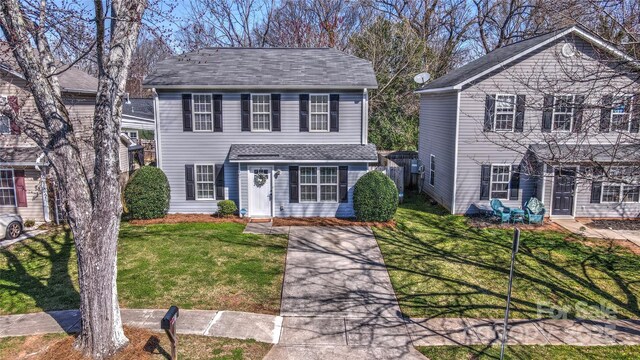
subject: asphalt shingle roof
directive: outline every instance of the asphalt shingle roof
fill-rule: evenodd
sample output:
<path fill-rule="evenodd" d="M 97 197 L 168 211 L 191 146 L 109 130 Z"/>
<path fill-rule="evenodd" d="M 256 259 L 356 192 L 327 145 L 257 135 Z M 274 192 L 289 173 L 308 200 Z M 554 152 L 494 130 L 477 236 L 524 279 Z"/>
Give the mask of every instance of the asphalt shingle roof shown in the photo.
<path fill-rule="evenodd" d="M 65 70 L 57 76 L 63 91 L 70 92 L 97 92 L 98 84 L 98 79 L 75 67 L 70 67 L 61 63 L 56 63 L 58 70 L 56 71 Z M 22 72 L 6 42 L 0 42 L 0 70 L 9 71 L 22 77 Z"/>
<path fill-rule="evenodd" d="M 143 98 L 132 98 L 127 102 L 123 102 L 123 116 L 131 116 L 148 119 L 150 120 L 154 120 L 154 112 L 153 99 Z"/>
<path fill-rule="evenodd" d="M 453 70 L 442 76 L 422 86 L 419 90 L 424 90 L 450 87 L 458 84 L 481 73 L 526 50 L 552 38 L 568 28 L 564 28 L 559 30 L 538 36 L 499 48 L 481 57 Z"/>
<path fill-rule="evenodd" d="M 243 88 L 326 88 L 330 89 L 345 88 L 378 88 L 372 65 L 369 61 L 329 48 L 207 48 L 172 57 L 157 63 L 152 72 L 144 79 L 145 87 L 198 87 Z"/>
<path fill-rule="evenodd" d="M 0 163 L 34 163 L 37 159 L 43 152 L 37 147 L 0 147 Z"/>
<path fill-rule="evenodd" d="M 233 162 L 239 162 L 256 160 L 293 161 L 359 161 L 374 162 L 378 160 L 377 157 L 376 146 L 372 144 L 360 145 L 362 144 L 233 144 L 230 149 L 229 156 L 229 160 Z"/>

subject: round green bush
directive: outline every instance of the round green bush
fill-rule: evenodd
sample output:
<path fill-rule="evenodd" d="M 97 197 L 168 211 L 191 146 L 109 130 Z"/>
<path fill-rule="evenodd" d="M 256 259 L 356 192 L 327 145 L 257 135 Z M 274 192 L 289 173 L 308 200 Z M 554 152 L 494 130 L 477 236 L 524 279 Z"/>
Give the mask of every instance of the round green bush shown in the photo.
<path fill-rule="evenodd" d="M 128 217 L 132 219 L 147 219 L 160 218 L 165 216 L 169 208 L 170 192 L 169 184 L 166 176 L 163 171 L 158 168 L 150 166 L 144 166 L 134 172 L 127 184 L 124 191 L 124 198 L 126 207 L 128 211 Z"/>
<path fill-rule="evenodd" d="M 393 181 L 386 175 L 379 171 L 371 171 L 361 177 L 355 184 L 353 196 L 353 204 L 356 218 L 361 221 L 388 221 L 393 217 L 397 209 L 398 203 L 398 191 Z"/>
<path fill-rule="evenodd" d="M 217 207 L 218 205 L 218 215 L 222 216 L 226 216 L 233 215 L 238 209 L 234 201 L 232 200 L 223 200 L 218 202 Z"/>

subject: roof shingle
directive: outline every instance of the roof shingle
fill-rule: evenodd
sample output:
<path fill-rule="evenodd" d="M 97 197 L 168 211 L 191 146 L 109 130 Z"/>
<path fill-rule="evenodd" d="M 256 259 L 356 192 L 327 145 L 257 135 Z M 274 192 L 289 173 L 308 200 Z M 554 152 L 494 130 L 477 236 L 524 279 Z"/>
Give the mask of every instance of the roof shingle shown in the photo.
<path fill-rule="evenodd" d="M 293 89 L 314 88 L 336 89 L 341 88 L 377 88 L 377 83 L 371 62 L 330 48 L 206 48 L 200 50 L 172 57 L 158 63 L 150 74 L 144 80 L 145 87 L 163 87 L 186 88 L 209 87 L 246 89 L 255 88 L 289 88 Z"/>
<path fill-rule="evenodd" d="M 232 144 L 230 150 L 228 159 L 232 162 L 249 162 L 258 160 L 261 161 L 287 162 L 304 161 L 336 161 L 373 162 L 377 161 L 376 145 L 372 144 L 360 145 L 362 144 Z"/>

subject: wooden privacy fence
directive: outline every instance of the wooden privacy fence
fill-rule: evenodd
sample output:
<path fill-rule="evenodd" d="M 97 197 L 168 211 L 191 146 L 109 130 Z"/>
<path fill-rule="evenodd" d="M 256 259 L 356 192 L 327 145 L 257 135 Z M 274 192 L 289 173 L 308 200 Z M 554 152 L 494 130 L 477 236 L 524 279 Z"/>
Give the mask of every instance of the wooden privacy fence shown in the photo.
<path fill-rule="evenodd" d="M 155 140 L 148 140 L 142 139 L 138 141 L 141 143 L 139 144 L 143 146 L 144 150 L 144 163 L 147 164 L 155 163 L 156 161 L 156 153 Z"/>
<path fill-rule="evenodd" d="M 402 201 L 404 193 L 404 168 L 395 166 L 394 167 L 388 166 L 376 166 L 369 169 L 372 170 L 379 171 L 383 172 L 392 179 L 396 186 L 400 195 Z"/>
<path fill-rule="evenodd" d="M 379 151 L 378 156 L 379 160 L 378 165 L 382 167 L 397 167 L 402 169 L 403 185 L 408 188 L 412 188 L 417 186 L 419 182 L 419 174 L 411 172 L 411 167 L 412 161 L 416 161 L 418 158 L 418 153 L 414 151 Z"/>

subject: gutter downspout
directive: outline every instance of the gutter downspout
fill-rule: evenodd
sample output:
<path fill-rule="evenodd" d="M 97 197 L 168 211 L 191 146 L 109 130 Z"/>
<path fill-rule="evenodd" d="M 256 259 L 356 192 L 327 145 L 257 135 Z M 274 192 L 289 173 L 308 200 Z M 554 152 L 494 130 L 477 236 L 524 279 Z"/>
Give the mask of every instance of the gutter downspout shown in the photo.
<path fill-rule="evenodd" d="M 160 143 L 161 137 L 159 129 L 159 97 L 157 92 L 155 88 L 152 88 L 153 97 L 154 103 L 154 112 L 155 134 L 155 138 L 156 166 L 162 170 L 162 163 L 161 148 Z"/>
<path fill-rule="evenodd" d="M 43 216 L 46 223 L 50 222 L 49 206 L 48 201 L 48 193 L 47 188 L 46 175 L 43 168 L 42 170 L 39 165 L 35 165 L 35 169 L 40 172 L 40 176 L 41 192 L 43 207 Z M 41 163 L 45 156 L 44 151 L 36 160 L 36 164 Z"/>
<path fill-rule="evenodd" d="M 454 164 L 453 189 L 451 205 L 451 214 L 455 214 L 456 208 L 456 199 L 457 185 L 458 163 L 458 158 L 459 136 L 460 110 L 461 91 L 459 89 L 457 92 L 456 115 L 455 131 L 454 146 Z"/>
<path fill-rule="evenodd" d="M 361 129 L 362 127 L 361 139 L 361 143 L 364 145 L 368 143 L 368 89 L 364 87 L 363 91 L 362 112 L 362 124 Z"/>

